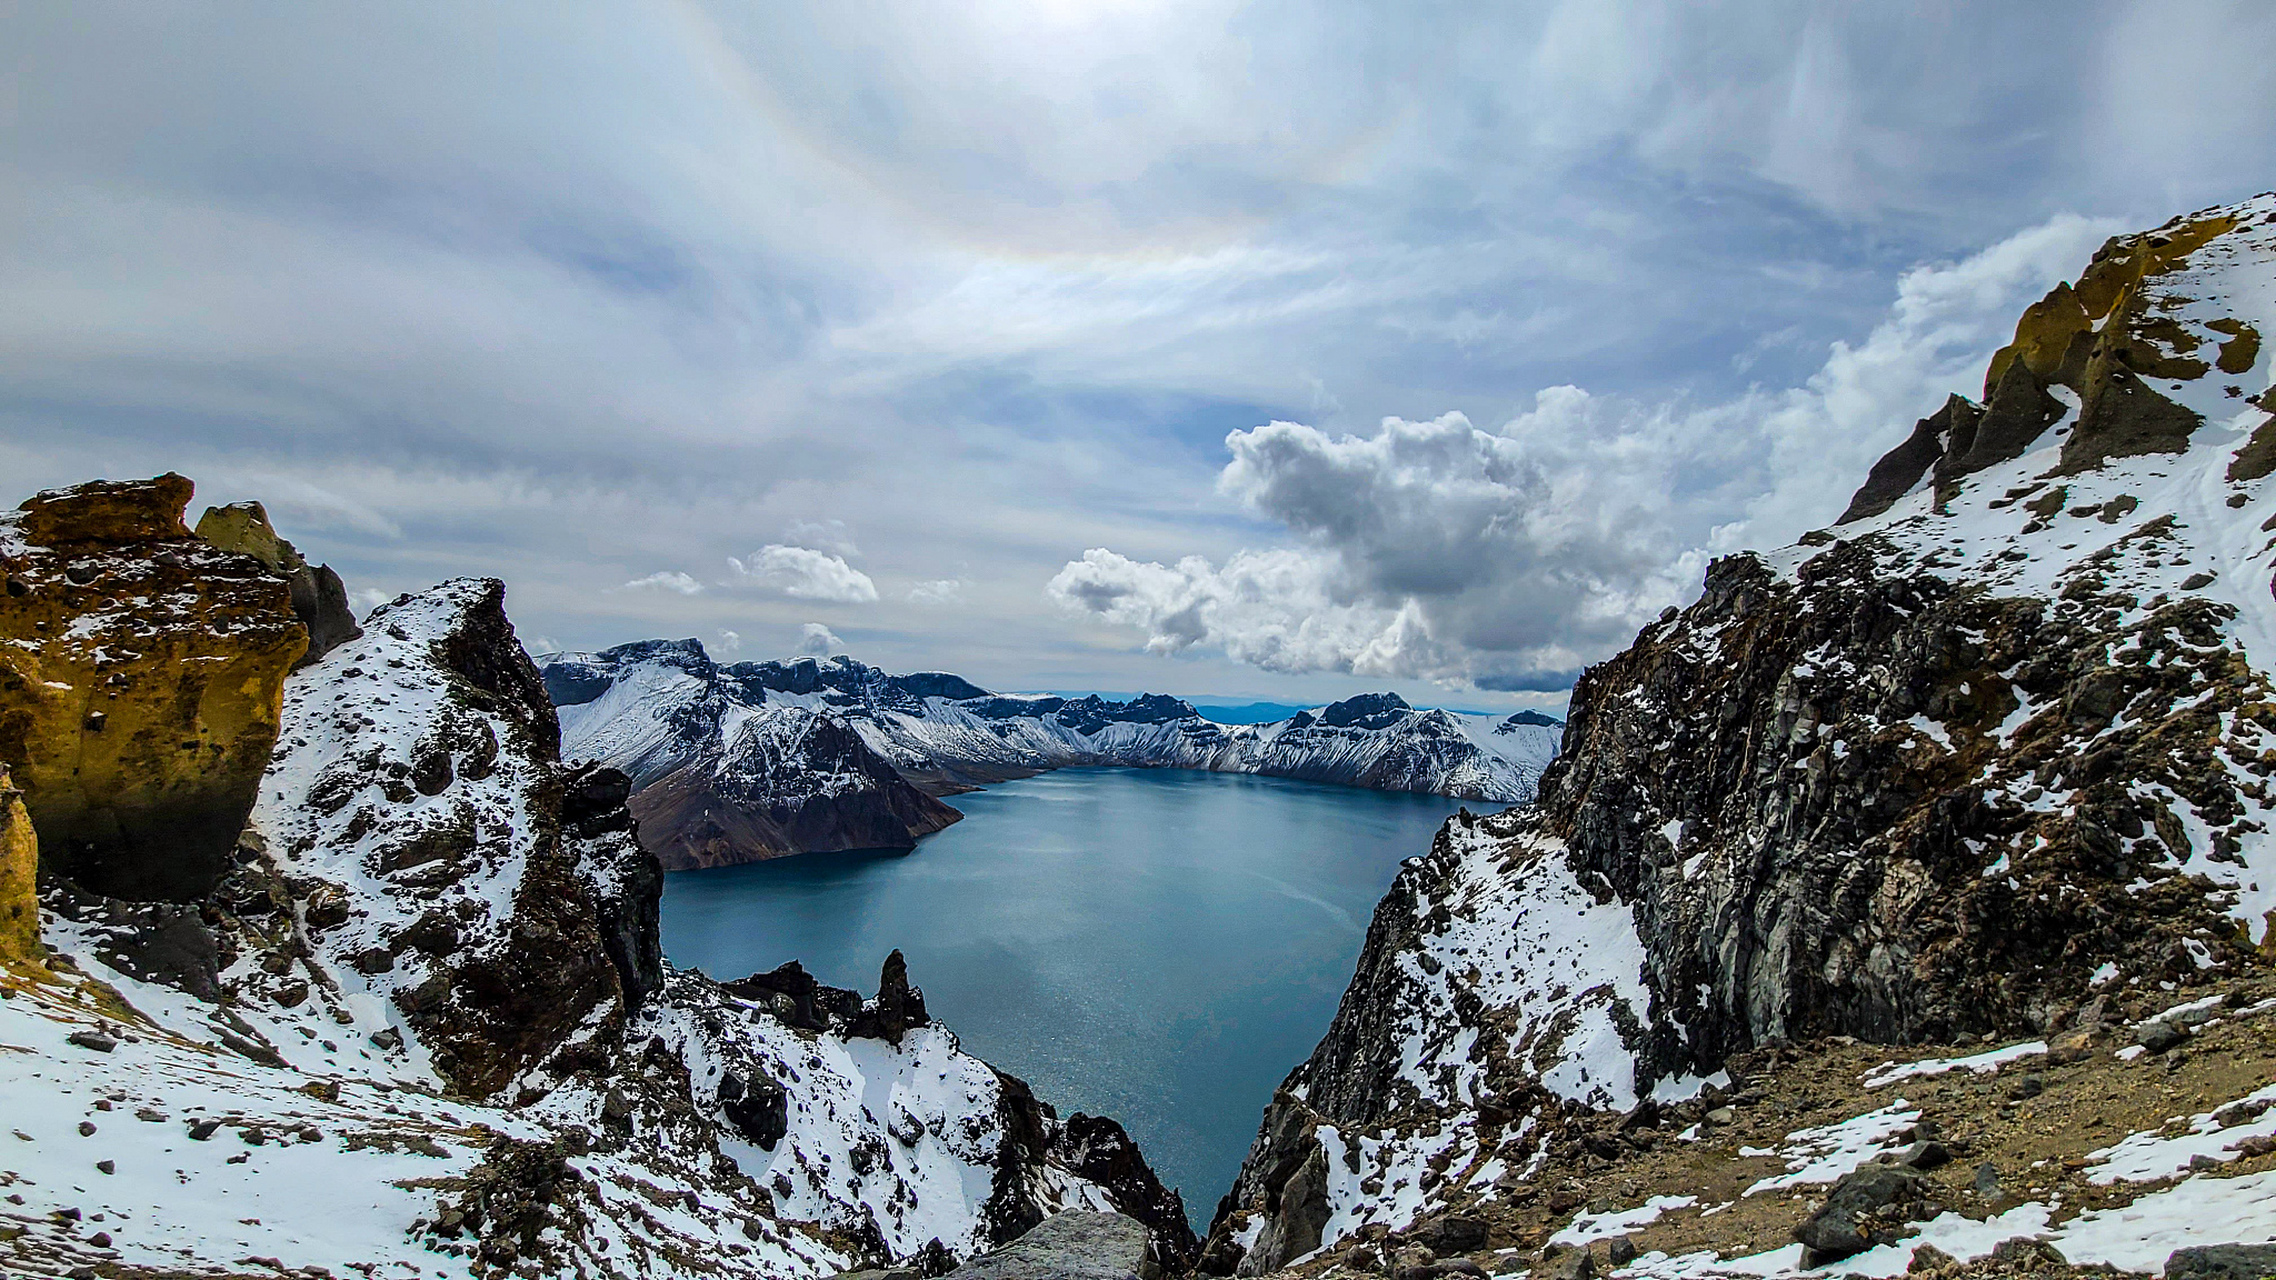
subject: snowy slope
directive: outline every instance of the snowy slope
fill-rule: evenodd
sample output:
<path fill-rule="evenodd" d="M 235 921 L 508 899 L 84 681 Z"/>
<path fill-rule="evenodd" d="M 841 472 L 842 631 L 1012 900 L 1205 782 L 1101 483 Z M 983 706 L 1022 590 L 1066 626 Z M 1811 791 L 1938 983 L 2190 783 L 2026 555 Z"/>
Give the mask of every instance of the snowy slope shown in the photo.
<path fill-rule="evenodd" d="M 363 634 L 289 680 L 280 743 L 235 870 L 208 902 L 188 911 L 57 892 L 43 927 L 54 970 L 0 971 L 0 1086 L 16 1136 L 1 1143 L 0 1267 L 41 1275 L 112 1263 L 204 1272 L 273 1265 L 450 1277 L 518 1262 L 553 1274 L 821 1276 L 939 1248 L 969 1257 L 1061 1208 L 1119 1207 L 1184 1230 L 1181 1208 L 1146 1173 L 1120 1195 L 1077 1171 L 1085 1155 L 1048 1108 L 959 1048 L 890 965 L 877 999 L 807 985 L 828 1013 L 668 968 L 655 953 L 657 867 L 633 839 L 621 778 L 560 765 L 553 712 L 502 611 L 500 583 L 464 579 L 380 608 Z M 165 964 L 192 970 L 202 947 L 218 968 L 180 984 L 157 980 Z"/>

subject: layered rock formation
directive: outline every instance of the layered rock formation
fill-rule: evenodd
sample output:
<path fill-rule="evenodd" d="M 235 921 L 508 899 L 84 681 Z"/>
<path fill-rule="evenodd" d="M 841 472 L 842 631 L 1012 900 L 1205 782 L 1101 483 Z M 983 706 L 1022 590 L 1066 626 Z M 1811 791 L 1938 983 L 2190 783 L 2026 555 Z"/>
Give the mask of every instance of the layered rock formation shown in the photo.
<path fill-rule="evenodd" d="M 36 835 L 27 812 L 4 764 L 0 764 L 0 965 L 23 964 L 36 961 L 41 952 L 36 884 L 38 851 Z"/>
<path fill-rule="evenodd" d="M 2258 335 L 2276 321 L 2276 195 L 2112 241 L 2079 278 L 2032 308 L 1990 368 L 1984 405 L 1954 397 L 1877 466 L 1838 527 L 1781 551 L 1718 561 L 1698 603 L 1655 624 L 1576 687 L 1570 730 L 1532 808 L 1451 823 L 1430 854 L 1406 867 L 1378 910 L 1353 984 L 1321 1048 L 1289 1077 L 1211 1234 L 1211 1268 L 1259 1274 L 1361 1231 L 1425 1227 L 1495 1183 L 1555 1160 L 1586 1168 L 1583 1117 L 1621 1111 L 1648 1128 L 1655 1105 L 1730 1085 L 1728 1065 L 1778 1046 L 1839 1036 L 1900 1044 L 2097 1029 L 2171 991 L 2255 970 L 2276 908 L 2276 845 L 2268 837 L 2276 772 L 2276 558 L 2275 421 L 2246 390 L 2270 385 Z"/>
<path fill-rule="evenodd" d="M 42 842 L 43 869 L 102 894 L 187 901 L 203 897 L 225 870 L 276 738 L 283 676 L 308 646 L 285 583 L 259 563 L 192 536 L 182 519 L 193 486 L 179 475 L 138 482 L 99 482 L 37 495 L 0 519 L 0 762 L 10 766 Z"/>
<path fill-rule="evenodd" d="M 1266 775 L 1380 789 L 1519 800 L 1555 753 L 1563 723 L 1530 712 L 1504 718 L 1414 709 L 1395 694 L 1365 695 L 1269 724 L 1228 726 L 1209 721 L 1183 700 L 1156 695 L 1123 701 L 994 695 L 956 676 L 932 672 L 896 677 L 848 658 L 716 665 L 695 640 L 638 642 L 593 654 L 556 654 L 544 660 L 545 681 L 562 714 L 567 750 L 625 770 L 635 781 L 634 809 L 669 868 L 712 866 L 800 852 L 864 848 L 904 848 L 961 816 L 931 798 L 1052 768 L 1091 765 L 1191 768 Z"/>
<path fill-rule="evenodd" d="M 91 1267 L 202 1270 L 273 1255 L 285 1269 L 431 1266 L 440 1256 L 477 1274 L 681 1275 L 812 1277 L 922 1256 L 946 1265 L 1008 1241 L 1060 1208 L 1130 1208 L 1157 1217 L 1152 1248 L 1168 1264 L 1192 1253 L 1192 1232 L 1140 1160 L 1111 1187 L 1081 1174 L 1095 1147 L 1018 1084 L 962 1052 L 894 962 L 875 997 L 811 987 L 805 1015 L 750 983 L 732 989 L 664 964 L 656 941 L 660 868 L 637 840 L 622 773 L 561 762 L 555 714 L 505 615 L 499 583 L 461 579 L 375 610 L 365 633 L 287 681 L 278 744 L 253 813 L 210 891 L 187 904 L 98 891 L 61 877 L 45 899 L 53 975 L 0 971 L 0 1041 L 34 1050 L 0 1059 L 0 1095 L 34 1139 L 0 1161 L 21 1207 L 0 1208 L 0 1265 L 41 1275 Z M 158 643 L 208 623 L 121 595 L 116 610 Z M 99 1158 L 106 1230 L 88 1231 L 73 1188 Z M 254 561 L 208 549 L 219 576 L 209 595 Z"/>

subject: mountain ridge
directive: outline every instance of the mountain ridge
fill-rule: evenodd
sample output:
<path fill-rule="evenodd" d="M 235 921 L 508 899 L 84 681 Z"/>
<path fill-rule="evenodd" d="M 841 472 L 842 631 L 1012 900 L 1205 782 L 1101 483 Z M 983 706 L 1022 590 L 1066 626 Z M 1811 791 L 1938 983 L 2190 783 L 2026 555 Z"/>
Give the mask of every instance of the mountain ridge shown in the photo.
<path fill-rule="evenodd" d="M 1377 910 L 1357 972 L 1326 1038 L 1278 1092 L 1210 1234 L 1205 1271 L 1426 1270 L 1439 1253 L 1532 1248 L 1555 1275 L 1586 1277 L 1602 1258 L 1648 1280 L 1704 1273 L 1793 1274 L 1872 1248 L 1875 1268 L 1988 1266 L 2002 1208 L 2029 1242 L 2059 1238 L 2070 1262 L 2140 1266 L 2148 1245 L 2084 1229 L 2103 1208 L 2187 1237 L 2195 1196 L 2276 1196 L 2276 1174 L 2250 1146 L 2142 1179 L 2174 1186 L 2114 1193 L 2113 1152 L 2159 1141 L 2138 1131 L 2113 1148 L 2073 1133 L 2039 1161 L 2028 1199 L 1998 1199 L 1999 1167 L 1969 1185 L 1904 1147 L 1894 1124 L 1807 1185 L 1833 1187 L 1823 1202 L 1784 1217 L 1788 1252 L 1708 1221 L 1772 1180 L 1713 1204 L 1674 1193 L 1643 1205 L 1644 1182 L 1624 1173 L 1669 1138 L 1701 1144 L 1689 1185 L 1711 1185 L 1769 1150 L 1706 1143 L 1795 1068 L 1860 1042 L 1903 1048 L 2020 1040 L 2003 1053 L 2065 1066 L 2065 1099 L 2081 1099 L 2137 1062 L 2187 1071 L 2186 1036 L 2216 1009 L 2260 1010 L 2276 903 L 2276 596 L 2276 422 L 2260 335 L 2276 327 L 2276 194 L 2114 239 L 2024 316 L 1987 373 L 1984 403 L 1953 396 L 1875 467 L 1838 523 L 1785 548 L 1718 559 L 1697 602 L 1663 617 L 1578 682 L 1565 744 L 1529 807 L 1450 822 L 1428 855 L 1409 862 Z M 1696 1254 L 1574 1253 L 1585 1220 L 1679 1218 Z M 2256 1066 L 2202 1097 L 2208 1113 L 2270 1079 Z M 1960 1097 L 1950 1111 L 1988 1129 L 2010 1127 Z M 2256 1216 L 2221 1229 L 2266 1239 L 2276 1224 Z M 1862 1113 L 1821 1132 L 1865 1132 Z"/>
<path fill-rule="evenodd" d="M 849 658 L 718 664 L 694 639 L 639 641 L 587 654 L 548 654 L 538 661 L 563 720 L 567 749 L 625 770 L 635 781 L 633 807 L 671 869 L 835 849 L 904 847 L 962 816 L 937 798 L 1054 768 L 1095 766 L 1195 768 L 1502 801 L 1524 798 L 1556 750 L 1563 723 L 1530 711 L 1498 718 L 1412 708 L 1396 694 L 1364 694 L 1263 724 L 1226 725 L 1207 720 L 1186 700 L 1153 693 L 1126 699 L 996 694 L 946 672 L 893 675 Z"/>

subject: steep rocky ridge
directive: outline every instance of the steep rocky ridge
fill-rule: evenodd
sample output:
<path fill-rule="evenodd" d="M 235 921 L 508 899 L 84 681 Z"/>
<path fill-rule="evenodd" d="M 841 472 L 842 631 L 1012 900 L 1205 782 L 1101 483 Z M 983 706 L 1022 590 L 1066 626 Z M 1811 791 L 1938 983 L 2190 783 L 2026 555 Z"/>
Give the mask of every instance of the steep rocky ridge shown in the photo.
<path fill-rule="evenodd" d="M 1361 1231 L 1423 1230 L 1467 1197 L 1558 1157 L 1574 1116 L 1651 1110 L 1730 1087 L 1730 1064 L 1776 1046 L 1842 1036 L 1893 1044 L 2099 1029 L 2154 996 L 2259 971 L 2276 897 L 2269 777 L 2276 772 L 2275 492 L 2269 361 L 2257 338 L 2276 322 L 2276 196 L 2112 241 L 2080 277 L 2028 312 L 1987 375 L 1984 405 L 1954 397 L 1878 466 L 1839 526 L 1781 551 L 1718 561 L 1697 604 L 1668 614 L 1578 685 L 1565 747 L 1529 809 L 1451 823 L 1429 855 L 1408 865 L 1378 910 L 1353 985 L 1319 1051 L 1290 1075 L 1211 1234 L 1209 1268 L 1258 1274 Z"/>
<path fill-rule="evenodd" d="M 367 618 L 363 634 L 285 681 L 275 754 L 259 779 L 258 802 L 208 892 L 186 902 L 101 890 L 65 874 L 49 878 L 43 921 L 49 968 L 8 968 L 0 978 L 0 1093 L 28 1141 L 0 1152 L 0 1268 L 39 1275 L 93 1266 L 113 1275 L 235 1271 L 272 1256 L 283 1269 L 461 1268 L 475 1274 L 815 1276 L 917 1256 L 950 1261 L 1002 1244 L 1060 1208 L 1123 1209 L 1148 1222 L 1157 1259 L 1175 1267 L 1194 1247 L 1180 1207 L 1137 1158 L 1101 1159 L 1121 1131 L 1109 1121 L 1060 1119 L 1023 1086 L 961 1051 L 892 956 L 874 998 L 814 986 L 787 1011 L 764 976 L 728 987 L 666 965 L 656 945 L 660 869 L 636 838 L 625 775 L 561 761 L 554 709 L 505 616 L 501 585 L 476 578 L 396 600 Z M 103 610 L 166 644 L 209 623 L 120 593 Z M 218 594 L 255 560 L 190 547 Z"/>
<path fill-rule="evenodd" d="M 1183 700 L 1154 694 L 1125 701 L 996 695 L 947 673 L 891 675 L 847 658 L 719 665 L 694 640 L 637 642 L 596 653 L 551 655 L 542 661 L 547 685 L 562 714 L 567 750 L 626 771 L 635 781 L 634 807 L 669 867 L 706 866 L 815 850 L 906 847 L 961 815 L 930 798 L 1053 768 L 1090 765 L 1211 769 L 1366 787 L 1510 800 L 1528 797 L 1540 770 L 1555 753 L 1563 724 L 1536 714 L 1500 718 L 1412 708 L 1395 694 L 1365 695 L 1268 724 L 1228 726 L 1209 721 Z"/>
<path fill-rule="evenodd" d="M 0 762 L 9 765 L 41 840 L 44 870 L 103 893 L 190 901 L 204 896 L 225 869 L 277 734 L 283 677 L 307 647 L 307 633 L 293 613 L 287 584 L 258 562 L 193 537 L 182 518 L 193 488 L 185 477 L 169 475 L 143 482 L 101 482 L 39 494 L 0 518 Z"/>

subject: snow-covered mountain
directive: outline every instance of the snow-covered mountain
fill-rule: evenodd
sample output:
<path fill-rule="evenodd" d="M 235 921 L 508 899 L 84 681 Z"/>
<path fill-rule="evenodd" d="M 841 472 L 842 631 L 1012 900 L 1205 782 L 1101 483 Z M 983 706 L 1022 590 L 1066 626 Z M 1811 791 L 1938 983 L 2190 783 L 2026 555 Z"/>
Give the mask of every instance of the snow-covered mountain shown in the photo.
<path fill-rule="evenodd" d="M 461 579 L 378 608 L 355 637 L 286 677 L 300 642 L 277 649 L 271 632 L 300 626 L 282 580 L 263 594 L 240 589 L 261 563 L 216 552 L 181 526 L 185 483 L 81 486 L 0 519 L 0 657 L 32 652 L 18 632 L 70 633 L 70 644 L 110 645 L 119 714 L 69 732 L 134 732 L 172 745 L 239 725 L 243 701 L 267 706 L 271 719 L 234 738 L 270 764 L 239 787 L 225 768 L 201 797 L 213 812 L 251 804 L 252 817 L 225 856 L 152 875 L 142 863 L 183 860 L 139 832 L 75 827 L 78 862 L 43 862 L 38 940 L 0 936 L 0 1091 L 14 1135 L 0 1154 L 0 1270 L 25 1275 L 381 1274 L 818 1277 L 901 1259 L 937 1273 L 1066 1209 L 1119 1209 L 1149 1225 L 1157 1262 L 1174 1267 L 1193 1245 L 1183 1212 L 1111 1119 L 1057 1115 L 1021 1084 L 961 1050 L 892 952 L 873 997 L 819 985 L 795 964 L 725 984 L 665 964 L 657 942 L 661 869 L 636 838 L 623 773 L 561 762 L 557 718 L 489 580 Z M 0 789 L 0 827 L 10 858 L 38 851 L 22 797 L 46 813 L 46 773 L 34 767 Z M 46 731 L 21 712 L 33 700 L 77 696 L 54 644 L 43 684 L 0 680 L 0 719 Z M 205 694 L 205 680 L 241 650 L 274 658 L 227 690 L 235 702 Z M 129 668 L 116 656 L 127 642 L 162 655 L 194 641 L 202 659 Z M 221 629 L 184 606 L 227 591 L 234 622 Z M 51 743 L 13 740 L 0 766 L 44 760 Z M 113 872 L 101 891 L 64 874 L 80 864 Z M 10 865 L 0 889 L 29 897 L 32 881 Z M 0 901 L 0 920 L 18 920 L 29 901 Z"/>
<path fill-rule="evenodd" d="M 1503 802 L 1527 799 L 1557 749 L 1563 723 L 1534 712 L 1502 717 L 1413 708 L 1395 694 L 1367 694 L 1262 725 L 1225 725 L 1210 721 L 1181 699 L 1151 694 L 1126 701 L 995 694 L 943 672 L 894 676 L 848 658 L 720 665 L 695 640 L 655 640 L 538 660 L 563 726 L 565 751 L 624 770 L 635 780 L 634 809 L 668 867 L 704 866 L 816 850 L 907 846 L 960 816 L 931 798 L 1058 767 L 1101 765 L 1216 770 Z"/>
<path fill-rule="evenodd" d="M 1613 1262 L 1624 1277 L 1793 1274 L 1853 1254 L 1856 1274 L 1944 1273 L 1994 1252 L 2009 1272 L 2093 1263 L 2156 1271 L 2177 1245 L 2276 1240 L 2276 1145 L 2233 1128 L 2276 1096 L 2268 1069 L 2232 1058 L 2268 1034 L 2267 950 L 2276 913 L 2276 399 L 2265 335 L 2276 335 L 2276 194 L 2115 239 L 2026 314 L 1988 371 L 1981 403 L 1956 395 L 1875 467 L 1839 523 L 1782 550 L 1718 560 L 1697 603 L 1654 624 L 1577 684 L 1565 748 L 1526 809 L 1452 823 L 1385 896 L 1334 1026 L 1275 1099 L 1212 1234 L 1205 1271 L 1397 1271 L 1497 1245 L 1541 1246 L 1550 1274 L 1577 1279 Z M 2031 1073 L 2012 1087 L 1937 1087 L 2025 1060 Z M 1911 1068 L 1872 1069 L 1915 1044 L 1953 1056 Z M 1978 1058 L 1961 1047 L 2020 1041 Z"/>

